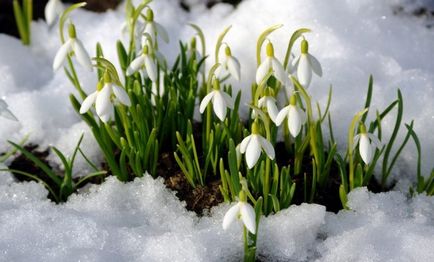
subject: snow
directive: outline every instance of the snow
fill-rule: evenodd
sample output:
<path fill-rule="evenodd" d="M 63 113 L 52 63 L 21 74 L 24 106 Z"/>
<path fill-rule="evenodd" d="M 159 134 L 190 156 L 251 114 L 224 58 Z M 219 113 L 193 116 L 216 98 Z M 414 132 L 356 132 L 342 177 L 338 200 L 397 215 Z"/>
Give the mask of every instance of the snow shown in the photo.
<path fill-rule="evenodd" d="M 423 147 L 423 170 L 425 174 L 433 167 L 430 157 L 434 154 L 434 140 L 431 135 L 434 125 L 434 111 L 431 100 L 434 95 L 434 65 L 432 58 L 434 30 L 425 27 L 428 20 L 408 15 L 423 4 L 432 9 L 429 1 L 394 0 L 330 1 L 309 0 L 301 1 L 269 0 L 245 0 L 235 9 L 226 4 L 218 4 L 210 10 L 204 9 L 203 1 L 188 1 L 195 6 L 187 14 L 172 0 L 159 0 L 152 3 L 156 19 L 168 29 L 172 41 L 160 47 L 172 62 L 178 50 L 178 39 L 189 40 L 194 33 L 188 22 L 198 24 L 205 31 L 208 52 L 212 53 L 217 36 L 227 25 L 234 25 L 225 40 L 242 64 L 242 81 L 233 83 L 236 88 L 248 90 L 255 74 L 255 52 L 256 40 L 261 31 L 270 25 L 283 23 L 284 27 L 270 36 L 279 58 L 283 56 L 290 34 L 299 27 L 309 27 L 314 31 L 306 36 L 310 43 L 310 50 L 322 64 L 324 74 L 322 78 L 314 77 L 309 90 L 316 101 L 325 104 L 329 84 L 333 85 L 333 101 L 331 110 L 335 135 L 342 150 L 345 146 L 347 129 L 352 116 L 363 107 L 368 78 L 372 73 L 375 83 L 373 109 L 383 109 L 396 98 L 396 89 L 400 88 L 404 97 L 404 122 L 415 119 L 415 128 Z M 149 176 L 124 184 L 110 178 L 104 183 L 72 196 L 66 204 L 56 205 L 46 199 L 47 191 L 35 182 L 15 183 L 9 174 L 2 173 L 0 177 L 0 261 L 239 261 L 242 255 L 241 226 L 233 224 L 227 232 L 221 229 L 221 221 L 229 205 L 223 204 L 213 209 L 210 216 L 200 218 L 184 209 L 184 204 L 165 188 L 161 180 L 154 180 Z M 275 261 L 434 261 L 434 198 L 423 195 L 408 199 L 404 192 L 373 194 L 362 188 L 349 194 L 350 211 L 341 211 L 337 214 L 327 213 L 323 206 L 306 204 L 291 207 L 267 218 L 262 218 L 259 231 L 258 256 Z M 18 40 L 0 34 L 0 96 L 8 102 L 10 110 L 20 119 L 19 123 L 0 118 L 0 153 L 8 149 L 6 140 L 19 141 L 28 134 L 31 142 L 42 146 L 55 145 L 68 155 L 73 149 L 81 134 L 85 135 L 82 148 L 94 162 L 99 163 L 102 157 L 90 131 L 69 105 L 69 94 L 74 91 L 63 72 L 52 73 L 52 60 L 60 45 L 57 28 L 48 28 L 42 20 L 32 24 L 32 47 L 23 47 Z M 77 34 L 91 54 L 95 54 L 95 44 L 99 40 L 109 60 L 116 61 L 115 40 L 121 38 L 120 31 L 124 9 L 122 5 L 119 9 L 99 15 L 78 9 L 72 16 L 77 28 Z M 409 182 L 415 179 L 415 148 L 410 146 L 405 151 L 394 174 L 400 189 L 406 192 Z M 95 89 L 96 77 L 78 66 L 77 70 L 85 90 L 90 92 Z M 388 117 L 382 125 L 386 136 L 392 131 L 393 119 Z M 77 175 L 86 174 L 87 170 L 83 158 L 77 161 Z M 396 6 L 404 6 L 404 14 L 393 15 Z M 299 52 L 297 44 L 294 53 Z"/>
<path fill-rule="evenodd" d="M 48 191 L 35 182 L 21 183 L 0 182 L 0 195 L 0 261 L 194 261 L 239 261 L 242 255 L 241 224 L 231 226 L 227 231 L 223 231 L 221 223 L 224 214 L 230 206 L 223 204 L 211 210 L 211 215 L 199 218 L 193 213 L 185 210 L 184 203 L 179 201 L 171 190 L 166 189 L 161 179 L 154 180 L 150 175 L 125 184 L 112 177 L 102 184 L 93 186 L 86 192 L 72 196 L 66 204 L 56 205 L 45 198 Z M 409 200 L 400 192 L 373 194 L 362 188 L 349 194 L 350 211 L 341 211 L 337 214 L 325 213 L 325 207 L 314 204 L 305 204 L 291 207 L 267 218 L 261 218 L 258 247 L 258 255 L 269 261 L 365 261 L 432 261 L 434 257 L 432 247 L 434 243 L 434 198 L 421 195 Z"/>

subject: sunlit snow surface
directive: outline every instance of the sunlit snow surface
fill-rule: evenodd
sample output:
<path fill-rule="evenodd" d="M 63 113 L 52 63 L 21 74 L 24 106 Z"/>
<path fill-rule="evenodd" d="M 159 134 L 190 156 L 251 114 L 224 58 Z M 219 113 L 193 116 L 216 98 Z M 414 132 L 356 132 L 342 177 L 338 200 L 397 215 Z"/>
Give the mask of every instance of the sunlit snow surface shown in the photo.
<path fill-rule="evenodd" d="M 404 122 L 415 120 L 415 129 L 422 142 L 424 158 L 423 172 L 427 173 L 434 164 L 431 158 L 434 153 L 434 107 L 432 101 L 434 94 L 434 30 L 426 28 L 426 20 L 408 15 L 393 15 L 394 8 L 402 4 L 410 13 L 414 5 L 423 1 L 399 0 L 326 1 L 246 0 L 235 9 L 222 3 L 209 10 L 198 4 L 187 14 L 176 5 L 174 0 L 158 0 L 153 3 L 156 19 L 168 29 L 172 40 L 169 45 L 162 44 L 162 50 L 172 62 L 178 51 L 178 39 L 188 40 L 194 32 L 186 23 L 192 22 L 201 26 L 206 34 L 208 51 L 211 55 L 217 36 L 227 25 L 234 25 L 225 39 L 242 65 L 242 81 L 233 85 L 247 91 L 254 78 L 256 40 L 261 31 L 271 25 L 281 23 L 285 26 L 271 36 L 278 57 L 283 57 L 290 34 L 299 27 L 309 27 L 314 31 L 306 36 L 310 43 L 310 51 L 321 61 L 324 72 L 323 78 L 314 77 L 310 91 L 315 100 L 325 103 L 329 85 L 333 85 L 332 119 L 340 148 L 344 148 L 347 130 L 351 117 L 363 107 L 369 74 L 373 74 L 375 81 L 373 108 L 383 109 L 396 98 L 396 89 L 400 87 L 404 97 L 405 109 Z M 103 185 L 90 188 L 90 193 L 72 196 L 66 204 L 58 206 L 46 200 L 46 190 L 34 183 L 15 184 L 5 173 L 0 179 L 0 261 L 238 261 L 242 256 L 241 228 L 234 225 L 225 233 L 221 228 L 221 220 L 229 205 L 222 205 L 214 209 L 211 217 L 198 218 L 184 209 L 183 205 L 160 182 L 147 177 L 124 185 L 110 178 Z M 342 211 L 337 215 L 326 213 L 324 207 L 316 205 L 295 206 L 261 221 L 258 255 L 278 261 L 434 261 L 434 199 L 422 196 L 409 200 L 402 193 L 372 194 L 360 188 L 349 196 L 352 211 Z M 48 28 L 42 20 L 32 25 L 32 47 L 22 47 L 19 41 L 5 35 L 0 35 L 0 96 L 7 101 L 21 123 L 15 123 L 5 119 L 0 120 L 0 152 L 7 148 L 6 139 L 19 141 L 28 133 L 30 141 L 42 146 L 55 145 L 67 153 L 71 151 L 81 133 L 85 133 L 84 150 L 95 162 L 102 159 L 87 126 L 81 122 L 69 104 L 68 95 L 74 91 L 63 72 L 52 73 L 52 60 L 60 45 L 57 28 Z M 116 11 L 98 14 L 78 10 L 73 15 L 78 35 L 90 52 L 94 53 L 96 41 L 101 42 L 106 58 L 116 61 L 115 39 L 121 38 L 120 29 L 124 16 L 122 6 Z M 395 172 L 395 178 L 414 180 L 416 157 L 414 147 L 408 147 Z M 95 90 L 96 76 L 76 67 L 84 88 L 89 92 Z M 382 125 L 386 135 L 391 131 L 393 119 L 386 119 Z M 85 166 L 82 161 L 78 166 L 83 175 Z"/>

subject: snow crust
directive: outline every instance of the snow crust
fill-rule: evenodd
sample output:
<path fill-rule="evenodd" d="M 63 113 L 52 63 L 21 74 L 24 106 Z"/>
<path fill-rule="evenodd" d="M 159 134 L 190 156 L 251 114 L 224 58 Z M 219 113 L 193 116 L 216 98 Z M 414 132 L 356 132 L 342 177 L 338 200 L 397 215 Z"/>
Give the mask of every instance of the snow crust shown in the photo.
<path fill-rule="evenodd" d="M 166 189 L 161 179 L 154 180 L 149 175 L 124 185 L 112 177 L 101 185 L 92 186 L 87 192 L 71 196 L 67 203 L 58 206 L 46 199 L 47 190 L 34 182 L 22 183 L 0 180 L 0 261 L 212 261 L 240 261 L 242 257 L 241 223 L 232 225 L 227 231 L 223 231 L 221 224 L 224 214 L 230 206 L 223 204 L 211 210 L 211 215 L 199 218 L 193 213 L 185 210 L 184 203 L 179 201 L 171 190 Z M 421 195 L 409 200 L 400 192 L 373 194 L 363 188 L 354 191 L 349 196 L 350 211 L 342 211 L 337 214 L 325 213 L 325 207 L 314 204 L 305 204 L 294 206 L 261 220 L 259 234 L 258 255 L 267 261 L 433 261 L 434 229 L 434 198 Z"/>

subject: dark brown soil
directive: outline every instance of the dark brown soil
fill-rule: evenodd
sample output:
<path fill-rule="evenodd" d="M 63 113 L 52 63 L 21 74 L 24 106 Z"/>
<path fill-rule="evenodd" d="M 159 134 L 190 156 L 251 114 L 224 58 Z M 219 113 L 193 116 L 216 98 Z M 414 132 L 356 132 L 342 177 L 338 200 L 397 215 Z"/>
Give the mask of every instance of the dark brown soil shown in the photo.
<path fill-rule="evenodd" d="M 164 153 L 160 159 L 157 172 L 159 176 L 163 177 L 165 181 L 165 185 L 169 188 L 177 192 L 176 195 L 179 199 L 186 202 L 186 208 L 197 213 L 199 215 L 203 215 L 211 208 L 223 202 L 223 198 L 220 191 L 219 186 L 221 184 L 219 179 L 208 179 L 208 180 L 205 186 L 197 186 L 194 189 L 187 180 L 182 172 L 179 168 L 172 154 L 168 153 Z"/>

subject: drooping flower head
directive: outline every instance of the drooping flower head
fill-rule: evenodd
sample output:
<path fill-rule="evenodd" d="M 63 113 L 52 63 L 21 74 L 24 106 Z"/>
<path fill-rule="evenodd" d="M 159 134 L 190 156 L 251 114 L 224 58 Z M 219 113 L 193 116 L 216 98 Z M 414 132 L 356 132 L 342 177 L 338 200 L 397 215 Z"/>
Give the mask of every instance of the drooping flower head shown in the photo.
<path fill-rule="evenodd" d="M 253 168 L 256 164 L 261 155 L 262 150 L 264 150 L 268 157 L 272 160 L 275 158 L 275 153 L 274 149 L 272 145 L 266 138 L 262 137 L 259 133 L 259 129 L 257 121 L 254 121 L 252 125 L 252 133 L 248 136 L 243 139 L 240 145 L 240 152 L 245 155 L 246 162 L 249 169 Z"/>
<path fill-rule="evenodd" d="M 282 85 L 286 86 L 290 85 L 290 82 L 288 77 L 281 63 L 275 58 L 274 53 L 274 48 L 271 42 L 268 42 L 266 48 L 266 57 L 262 63 L 259 66 L 256 73 L 256 83 L 259 85 L 263 80 L 267 74 L 271 71 L 274 77 L 279 81 L 280 81 Z"/>
<path fill-rule="evenodd" d="M 295 94 L 293 94 L 290 98 L 290 102 L 288 106 L 284 107 L 278 114 L 276 118 L 276 125 L 280 126 L 285 118 L 287 119 L 287 122 L 289 130 L 292 136 L 295 137 L 300 133 L 302 125 L 306 122 L 306 116 L 304 111 L 298 107 L 297 106 L 297 100 Z"/>
<path fill-rule="evenodd" d="M 143 33 L 147 33 L 154 39 L 154 45 L 157 38 L 158 37 L 160 38 L 167 43 L 169 42 L 169 36 L 165 28 L 160 24 L 154 21 L 154 14 L 152 10 L 153 9 L 148 8 L 144 17 L 145 18 L 145 22 L 143 28 L 142 35 Z M 143 38 L 142 40 L 142 44 L 146 43 L 144 38 Z"/>
<path fill-rule="evenodd" d="M 44 10 L 46 22 L 50 26 L 54 23 L 57 17 L 63 12 L 64 8 L 64 7 L 61 1 L 59 0 L 49 0 L 46 5 Z"/>
<path fill-rule="evenodd" d="M 77 37 L 76 33 L 75 26 L 71 23 L 68 28 L 68 32 L 69 38 L 60 48 L 56 54 L 53 63 L 53 70 L 56 71 L 63 65 L 68 55 L 72 56 L 73 55 L 75 56 L 79 64 L 90 71 L 92 71 L 92 65 L 91 60 L 89 55 L 85 49 L 82 43 Z"/>
<path fill-rule="evenodd" d="M 153 83 L 157 81 L 157 71 L 156 66 L 152 58 L 148 45 L 145 45 L 143 48 L 142 54 L 137 57 L 131 62 L 126 71 L 126 75 L 129 76 L 133 74 L 139 70 L 139 69 L 144 68 L 147 74 Z"/>
<path fill-rule="evenodd" d="M 238 81 L 240 81 L 241 75 L 240 68 L 240 64 L 238 60 L 233 56 L 230 47 L 226 44 L 223 57 L 221 61 L 221 68 L 222 68 L 226 71 L 234 78 Z"/>
<path fill-rule="evenodd" d="M 247 229 L 247 230 L 253 234 L 256 234 L 256 216 L 254 208 L 247 202 L 246 194 L 242 189 L 239 194 L 239 201 L 227 211 L 223 219 L 222 227 L 225 230 L 237 219 L 241 220 L 244 225 Z"/>
<path fill-rule="evenodd" d="M 306 88 L 308 88 L 310 84 L 312 77 L 312 72 L 321 77 L 322 75 L 322 68 L 319 62 L 314 56 L 309 53 L 309 46 L 307 41 L 304 38 L 301 43 L 301 53 L 298 59 L 295 60 L 294 68 L 296 68 L 297 72 L 297 78 L 300 84 Z"/>
<path fill-rule="evenodd" d="M 126 106 L 131 106 L 131 102 L 129 97 L 126 91 L 122 88 L 114 84 L 109 73 L 105 72 L 103 79 L 103 81 L 99 81 L 97 86 L 97 90 L 86 97 L 81 106 L 80 110 L 80 114 L 84 114 L 90 109 L 93 104 L 95 104 L 96 112 L 100 119 L 105 123 L 112 119 L 114 114 L 114 107 L 113 103 L 118 101 L 122 104 Z"/>
<path fill-rule="evenodd" d="M 353 143 L 355 148 L 359 144 L 359 153 L 362 159 L 365 164 L 369 165 L 374 157 L 375 149 L 381 147 L 381 143 L 379 139 L 375 136 L 372 134 L 368 133 L 364 124 L 360 123 L 359 129 L 360 133 L 354 137 L 354 141 Z"/>
<path fill-rule="evenodd" d="M 218 118 L 222 121 L 226 118 L 227 108 L 232 109 L 234 108 L 234 99 L 228 94 L 223 91 L 220 90 L 220 84 L 216 77 L 215 79 L 214 77 L 213 84 L 213 90 L 204 97 L 200 104 L 199 110 L 201 114 L 204 112 L 208 104 L 212 101 L 213 107 L 214 112 Z"/>
<path fill-rule="evenodd" d="M 274 96 L 273 95 L 273 90 L 269 87 L 267 87 L 264 92 L 264 96 L 261 97 L 258 101 L 258 107 L 261 108 L 265 108 L 271 120 L 275 123 L 276 123 L 276 118 L 279 112 L 279 111 L 276 104 L 277 102 Z M 254 117 L 255 117 L 253 113 L 256 111 L 252 111 L 253 118 Z"/>

